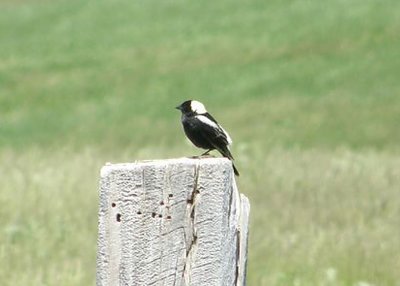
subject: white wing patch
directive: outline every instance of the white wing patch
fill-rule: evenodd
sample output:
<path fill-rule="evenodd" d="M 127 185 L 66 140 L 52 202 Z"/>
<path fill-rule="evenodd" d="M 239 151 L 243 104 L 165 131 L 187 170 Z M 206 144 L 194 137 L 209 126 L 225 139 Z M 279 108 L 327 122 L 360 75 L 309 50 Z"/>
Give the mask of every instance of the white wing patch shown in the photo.
<path fill-rule="evenodd" d="M 199 115 L 195 117 L 205 124 L 210 126 L 215 129 L 220 129 L 220 126 L 205 116 L 203 115 Z"/>
<path fill-rule="evenodd" d="M 190 104 L 191 106 L 192 111 L 197 114 L 203 114 L 207 113 L 207 111 L 205 107 L 202 103 L 198 101 L 192 100 Z"/>
<path fill-rule="evenodd" d="M 216 124 L 216 123 L 205 116 L 203 115 L 199 115 L 195 117 L 205 124 L 209 125 L 210 126 L 215 129 L 219 130 L 223 132 L 227 139 L 228 145 L 230 145 L 232 144 L 232 140 L 228 133 L 218 124 Z"/>

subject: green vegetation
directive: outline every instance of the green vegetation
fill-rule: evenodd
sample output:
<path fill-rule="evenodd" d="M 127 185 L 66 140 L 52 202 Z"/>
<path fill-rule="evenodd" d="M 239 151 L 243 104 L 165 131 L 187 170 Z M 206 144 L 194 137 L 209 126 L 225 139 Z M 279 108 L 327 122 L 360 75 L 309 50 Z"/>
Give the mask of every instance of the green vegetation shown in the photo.
<path fill-rule="evenodd" d="M 315 0 L 260 1 L 160 1 L 2 0 L 0 4 L 0 165 L 0 285 L 93 285 L 95 277 L 98 172 L 103 163 L 193 155 L 200 152 L 185 143 L 175 105 L 186 99 L 193 98 L 202 101 L 230 133 L 235 142 L 233 149 L 241 175 L 238 183 L 241 191 L 249 196 L 252 205 L 248 276 L 248 285 L 296 286 L 303 285 L 396 285 L 400 283 L 400 198 L 400 129 L 400 51 L 400 2 L 365 0 L 324 2 Z"/>

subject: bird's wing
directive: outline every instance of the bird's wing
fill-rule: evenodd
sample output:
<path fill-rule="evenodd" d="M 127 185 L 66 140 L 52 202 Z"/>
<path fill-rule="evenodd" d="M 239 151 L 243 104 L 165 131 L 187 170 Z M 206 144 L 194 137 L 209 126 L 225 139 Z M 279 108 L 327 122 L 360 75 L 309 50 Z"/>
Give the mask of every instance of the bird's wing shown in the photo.
<path fill-rule="evenodd" d="M 206 117 L 212 121 L 216 124 L 218 125 L 217 121 L 215 119 L 212 115 L 207 112 L 208 113 L 202 114 L 202 115 Z"/>
<path fill-rule="evenodd" d="M 223 136 L 227 142 L 226 145 L 230 145 L 232 144 L 232 140 L 231 138 L 224 128 L 219 124 L 218 123 L 212 115 L 207 112 L 207 113 L 200 115 L 201 116 L 205 116 L 199 118 L 203 123 L 207 124 L 207 123 L 217 129 L 218 129 L 221 134 L 219 134 L 219 136 Z M 209 119 L 210 121 L 206 120 Z M 205 119 L 206 118 L 208 119 Z"/>
<path fill-rule="evenodd" d="M 202 126 L 202 132 L 204 132 L 204 137 L 208 139 L 210 144 L 214 146 L 218 149 L 225 147 L 230 144 L 233 142 L 232 141 L 229 135 L 211 116 L 211 115 L 206 116 L 205 114 L 200 114 L 202 115 L 197 115 L 196 118 L 203 123 Z M 217 146 L 214 145 L 219 145 Z"/>

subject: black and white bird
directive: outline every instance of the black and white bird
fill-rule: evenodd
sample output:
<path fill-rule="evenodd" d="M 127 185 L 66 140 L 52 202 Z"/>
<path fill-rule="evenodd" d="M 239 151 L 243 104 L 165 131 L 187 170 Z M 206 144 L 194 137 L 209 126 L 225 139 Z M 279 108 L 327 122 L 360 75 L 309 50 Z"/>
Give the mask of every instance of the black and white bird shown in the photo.
<path fill-rule="evenodd" d="M 231 145 L 232 141 L 229 135 L 222 127 L 207 111 L 205 107 L 201 102 L 193 100 L 187 100 L 175 108 L 178 109 L 182 112 L 181 120 L 184 131 L 189 140 L 197 147 L 208 150 L 201 156 L 208 154 L 211 151 L 216 149 L 225 157 L 233 161 L 234 159 L 229 149 L 229 145 Z M 239 176 L 239 173 L 232 161 L 232 164 L 235 175 Z"/>

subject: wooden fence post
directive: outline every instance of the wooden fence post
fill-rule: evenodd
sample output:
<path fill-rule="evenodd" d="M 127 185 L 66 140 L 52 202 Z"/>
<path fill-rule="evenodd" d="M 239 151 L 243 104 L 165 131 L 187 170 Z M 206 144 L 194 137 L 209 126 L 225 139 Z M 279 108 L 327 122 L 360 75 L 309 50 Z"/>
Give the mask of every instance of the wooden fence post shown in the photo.
<path fill-rule="evenodd" d="M 208 158 L 196 159 L 182 158 L 177 159 L 150 161 L 122 164 L 108 164 L 101 169 L 97 271 L 97 286 L 138 285 L 197 285 L 202 286 L 225 285 L 246 285 L 246 276 L 248 221 L 250 207 L 248 199 L 238 192 L 230 161 L 224 158 Z"/>

